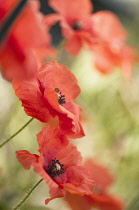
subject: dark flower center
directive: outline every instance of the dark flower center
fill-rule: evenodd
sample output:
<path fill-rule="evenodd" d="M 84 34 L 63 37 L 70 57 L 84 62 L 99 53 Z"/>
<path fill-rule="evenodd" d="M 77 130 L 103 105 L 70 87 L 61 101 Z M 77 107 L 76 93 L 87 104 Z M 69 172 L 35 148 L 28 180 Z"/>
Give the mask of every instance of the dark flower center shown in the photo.
<path fill-rule="evenodd" d="M 57 88 L 55 88 L 55 90 L 58 94 L 58 100 L 59 104 L 63 105 L 64 104 L 66 103 L 65 99 L 65 95 L 62 95 L 62 92 Z"/>
<path fill-rule="evenodd" d="M 60 176 L 62 174 L 66 172 L 66 171 L 63 167 L 65 166 L 59 162 L 60 161 L 55 158 L 50 162 L 50 163 L 48 166 L 47 173 L 52 177 Z"/>
<path fill-rule="evenodd" d="M 80 21 L 76 21 L 73 25 L 72 28 L 76 31 L 81 30 L 83 25 Z"/>

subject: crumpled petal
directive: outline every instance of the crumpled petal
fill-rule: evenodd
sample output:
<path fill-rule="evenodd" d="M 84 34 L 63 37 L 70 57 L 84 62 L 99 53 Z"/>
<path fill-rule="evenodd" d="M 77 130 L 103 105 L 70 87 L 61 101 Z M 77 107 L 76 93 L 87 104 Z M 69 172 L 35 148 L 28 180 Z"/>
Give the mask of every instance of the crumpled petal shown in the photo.
<path fill-rule="evenodd" d="M 72 194 L 81 195 L 88 195 L 93 193 L 95 185 L 95 183 L 91 176 L 88 172 L 85 167 L 79 166 L 73 166 L 68 168 L 66 173 L 67 177 L 67 179 L 66 183 L 62 184 L 62 185 L 66 190 Z"/>
<path fill-rule="evenodd" d="M 22 106 L 23 106 L 25 111 L 27 115 L 31 116 L 43 122 L 47 122 L 51 120 L 53 115 L 54 117 L 55 115 L 55 113 L 51 111 L 51 115 L 47 105 L 50 105 L 44 99 L 42 94 L 39 88 L 39 84 L 37 80 L 35 79 L 33 79 L 28 81 L 26 80 L 22 81 L 13 81 L 13 87 L 15 91 L 16 96 L 19 97 L 22 102 Z"/>
<path fill-rule="evenodd" d="M 16 151 L 17 158 L 20 163 L 22 164 L 25 169 L 30 169 L 31 166 L 36 162 L 38 162 L 38 155 L 32 154 L 29 152 L 25 150 L 20 150 L 22 151 Z"/>
<path fill-rule="evenodd" d="M 65 95 L 66 97 L 66 102 L 74 100 L 80 93 L 81 91 L 77 83 L 77 80 L 73 73 L 70 71 L 69 71 L 67 67 L 63 65 L 56 62 L 57 61 L 53 61 L 42 65 L 38 77 L 42 82 L 47 89 L 47 86 L 50 90 L 50 87 L 53 91 L 55 88 L 59 88 L 62 93 L 62 95 Z"/>
<path fill-rule="evenodd" d="M 57 159 L 61 160 L 62 164 L 64 164 L 65 169 L 66 168 L 70 166 L 76 165 L 80 165 L 82 161 L 82 158 L 80 152 L 78 152 L 76 147 L 69 142 L 66 137 L 62 134 L 61 130 L 50 126 L 47 126 L 43 128 L 43 129 L 37 136 L 38 141 L 39 145 L 39 152 L 43 154 L 49 163 L 49 158 L 50 160 L 56 157 Z M 47 154 L 49 155 L 46 155 Z M 50 157 L 47 157 L 48 156 Z"/>

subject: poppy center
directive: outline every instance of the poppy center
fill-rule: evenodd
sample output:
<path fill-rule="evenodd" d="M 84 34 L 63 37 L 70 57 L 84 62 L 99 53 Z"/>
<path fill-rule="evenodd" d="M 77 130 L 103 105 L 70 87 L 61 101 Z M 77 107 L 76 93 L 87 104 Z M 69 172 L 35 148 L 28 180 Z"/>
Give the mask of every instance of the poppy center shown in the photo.
<path fill-rule="evenodd" d="M 58 100 L 59 104 L 63 105 L 64 104 L 66 103 L 65 99 L 65 95 L 62 95 L 62 93 L 59 88 L 55 88 L 55 90 L 58 94 Z"/>
<path fill-rule="evenodd" d="M 50 162 L 50 163 L 48 166 L 48 170 L 47 168 L 48 171 L 47 171 L 50 176 L 53 177 L 59 176 L 67 171 L 63 168 L 65 166 L 59 162 L 60 161 L 55 158 Z"/>
<path fill-rule="evenodd" d="M 73 24 L 72 28 L 76 31 L 81 30 L 83 25 L 82 22 L 78 21 L 77 21 Z"/>

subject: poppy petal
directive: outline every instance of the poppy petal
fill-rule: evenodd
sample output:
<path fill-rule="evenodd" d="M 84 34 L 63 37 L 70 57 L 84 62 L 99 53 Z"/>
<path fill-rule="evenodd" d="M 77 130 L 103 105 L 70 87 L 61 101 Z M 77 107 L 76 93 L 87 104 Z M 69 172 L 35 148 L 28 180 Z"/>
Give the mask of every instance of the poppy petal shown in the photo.
<path fill-rule="evenodd" d="M 67 182 L 64 184 L 61 185 L 69 192 L 73 194 L 80 195 L 88 195 L 93 193 L 95 185 L 94 181 L 86 169 L 87 168 L 85 168 L 81 166 L 72 166 L 68 168 L 66 173 L 67 175 Z"/>
<path fill-rule="evenodd" d="M 16 151 L 17 158 L 20 163 L 22 164 L 25 169 L 30 169 L 30 168 L 33 164 L 34 163 L 38 161 L 38 155 L 32 154 L 29 152 L 25 150 L 20 150 L 22 151 Z"/>
<path fill-rule="evenodd" d="M 125 30 L 121 24 L 120 21 L 117 16 L 113 13 L 109 11 L 99 11 L 101 12 L 97 12 L 92 15 L 92 23 L 95 34 L 97 34 L 99 39 L 101 40 L 111 42 L 115 42 L 116 45 L 123 43 L 127 38 L 127 34 Z"/>
<path fill-rule="evenodd" d="M 51 88 L 53 91 L 55 88 L 59 88 L 62 93 L 62 94 L 66 96 L 66 101 L 70 101 L 75 99 L 78 96 L 81 91 L 77 83 L 77 80 L 74 75 L 71 71 L 69 71 L 67 67 L 61 64 L 57 63 L 57 61 L 53 61 L 43 65 L 40 70 L 39 76 L 37 77 L 41 80 L 39 81 L 43 81 L 44 86 L 47 87 Z"/>
<path fill-rule="evenodd" d="M 95 160 L 95 161 L 91 159 L 88 159 L 84 164 L 85 167 L 89 170 L 92 175 L 92 179 L 96 182 L 96 187 L 98 182 L 100 188 L 104 190 L 107 188 L 113 183 L 114 179 L 112 175 L 108 170 L 108 169 L 104 167 L 104 166 L 100 164 Z"/>
<path fill-rule="evenodd" d="M 23 106 L 25 111 L 27 115 L 31 116 L 43 122 L 47 122 L 51 120 L 52 119 L 52 115 L 50 115 L 50 113 L 46 105 L 47 103 L 47 101 L 45 101 L 41 91 L 39 88 L 39 82 L 35 79 L 31 79 L 33 80 L 25 81 L 13 81 L 13 87 L 15 91 L 16 96 L 22 101 L 22 106 Z"/>
<path fill-rule="evenodd" d="M 65 47 L 66 51 L 74 55 L 77 55 L 80 51 L 82 47 L 82 41 L 80 37 L 78 35 L 77 37 L 75 33 L 74 35 L 69 38 L 68 39 L 66 42 Z"/>
<path fill-rule="evenodd" d="M 76 147 L 69 142 L 65 136 L 61 133 L 60 129 L 55 128 L 50 126 L 47 126 L 43 128 L 43 129 L 37 136 L 38 141 L 39 145 L 39 152 L 43 154 L 49 163 L 49 160 L 51 160 L 56 157 L 59 160 L 64 164 L 64 168 L 66 168 L 73 165 L 77 165 L 81 164 L 82 158 L 80 152 L 78 152 Z M 47 154 L 49 155 L 46 155 Z"/>
<path fill-rule="evenodd" d="M 49 5 L 55 10 L 65 17 L 69 18 L 73 18 L 73 19 L 84 16 L 89 15 L 87 14 L 91 13 L 92 9 L 92 5 L 90 0 L 78 0 L 74 1 L 64 0 L 65 1 L 61 0 L 49 0 Z"/>

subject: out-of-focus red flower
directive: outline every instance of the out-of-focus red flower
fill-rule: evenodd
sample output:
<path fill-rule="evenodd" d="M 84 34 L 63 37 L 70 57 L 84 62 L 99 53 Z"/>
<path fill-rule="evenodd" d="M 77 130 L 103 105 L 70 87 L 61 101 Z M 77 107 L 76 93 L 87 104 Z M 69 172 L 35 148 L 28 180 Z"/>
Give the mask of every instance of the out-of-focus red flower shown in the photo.
<path fill-rule="evenodd" d="M 124 45 L 117 51 L 113 51 L 105 44 L 107 43 L 104 43 L 101 45 L 93 47 L 92 51 L 93 50 L 95 49 L 94 56 L 94 62 L 96 67 L 101 73 L 106 74 L 111 73 L 116 67 L 120 67 L 122 73 L 125 79 L 128 80 L 130 79 L 133 67 L 135 61 L 137 61 L 137 57 L 135 53 L 135 51 L 132 47 Z"/>
<path fill-rule="evenodd" d="M 46 126 L 37 136 L 38 140 L 40 156 L 36 155 L 37 154 L 32 154 L 25 150 L 18 151 L 16 152 L 18 160 L 22 164 L 25 169 L 29 169 L 32 165 L 34 167 L 34 171 L 38 173 L 46 182 L 49 186 L 50 190 L 50 198 L 45 201 L 46 204 L 51 200 L 55 198 L 62 197 L 65 195 L 65 190 L 72 194 L 81 195 L 85 195 L 91 194 L 94 189 L 94 182 L 91 176 L 85 168 L 85 167 L 81 166 L 82 158 L 80 154 L 77 150 L 76 147 L 71 144 L 66 137 L 62 134 L 60 130 L 50 126 Z"/>
<path fill-rule="evenodd" d="M 131 47 L 127 45 L 126 44 L 127 38 L 127 34 L 123 27 L 121 25 L 117 17 L 113 13 L 106 11 L 103 11 L 95 13 L 92 16 L 92 21 L 98 41 L 94 45 L 90 45 L 90 49 L 93 51 L 94 57 L 94 62 L 98 70 L 103 73 L 109 73 L 113 71 L 115 67 L 120 67 L 125 78 L 128 79 L 130 78 L 134 62 L 136 61 L 136 57 L 135 50 Z"/>
<path fill-rule="evenodd" d="M 60 21 L 63 36 L 66 38 L 66 43 L 65 47 L 68 52 L 74 55 L 78 54 L 83 46 L 87 46 L 93 52 L 94 56 L 94 62 L 96 66 L 99 71 L 104 73 L 108 73 L 112 72 L 115 66 L 121 67 L 123 69 L 123 73 L 126 77 L 130 76 L 132 69 L 133 63 L 135 60 L 135 54 L 134 50 L 129 47 L 125 44 L 127 40 L 127 34 L 125 30 L 121 24 L 117 16 L 111 12 L 107 11 L 102 11 L 91 14 L 92 9 L 91 0 L 76 0 L 72 1 L 64 0 L 49 0 L 49 4 L 54 10 L 58 12 L 58 13 L 46 16 L 46 25 L 50 27 L 50 25 L 54 24 L 56 21 Z"/>
<path fill-rule="evenodd" d="M 90 195 L 81 196 L 73 195 L 72 195 L 67 192 L 65 198 L 72 210 L 91 210 L 93 206 L 101 210 L 120 210 L 124 209 L 124 207 L 123 202 L 119 199 L 112 195 L 107 192 L 107 188 L 113 183 L 113 178 L 111 174 L 109 173 L 107 169 L 94 161 L 90 160 L 88 160 L 84 165 L 91 173 L 92 174 L 92 178 L 95 182 L 96 186 L 96 190 Z"/>
<path fill-rule="evenodd" d="M 17 96 L 18 96 L 21 101 L 27 115 L 31 116 L 43 122 L 50 122 L 53 118 L 58 117 L 59 122 L 59 126 L 64 134 L 71 138 L 76 138 L 84 136 L 84 132 L 80 123 L 80 116 L 81 108 L 72 101 L 79 95 L 80 91 L 77 81 L 75 77 L 67 68 L 67 67 L 57 63 L 56 61 L 45 63 L 38 72 L 38 73 L 34 78 L 30 80 L 18 81 L 13 81 L 13 87 Z"/>
<path fill-rule="evenodd" d="M 92 34 L 94 35 L 93 31 L 92 30 L 91 17 L 92 5 L 90 1 L 91 0 L 78 0 L 72 1 L 64 0 L 49 0 L 49 3 L 52 8 L 58 12 L 57 14 L 53 14 L 46 16 L 46 25 L 50 27 L 53 24 L 59 20 L 62 28 L 62 33 L 64 37 L 65 37 L 67 41 L 66 46 L 65 46 L 67 51 L 71 53 L 76 55 L 79 52 L 83 45 L 87 44 L 91 42 L 92 42 Z"/>
<path fill-rule="evenodd" d="M 2 73 L 5 78 L 9 80 L 15 79 L 31 78 L 35 74 L 38 69 L 39 63 L 38 54 L 38 50 L 43 48 L 47 50 L 47 48 L 51 50 L 50 41 L 50 36 L 46 27 L 44 23 L 44 17 L 39 11 L 39 2 L 36 0 L 32 0 L 34 1 L 28 0 L 24 7 L 13 22 L 10 28 L 7 32 L 6 35 L 0 44 L 0 63 L 2 67 Z M 1 27 L 2 27 L 20 2 L 16 0 L 0 0 L 0 23 Z"/>
<path fill-rule="evenodd" d="M 52 8 L 58 12 L 58 13 L 50 15 L 48 17 L 47 25 L 51 25 L 55 23 L 56 21 L 60 21 L 62 29 L 63 36 L 67 39 L 66 50 L 73 54 L 77 54 L 82 47 L 83 47 L 85 43 L 88 45 L 95 46 L 93 45 L 99 44 L 103 41 L 107 42 L 107 44 L 116 48 L 120 47 L 122 43 L 126 40 L 127 36 L 126 31 L 125 31 L 116 15 L 115 16 L 112 12 L 106 11 L 97 12 L 93 14 L 91 14 L 93 8 L 90 0 L 77 0 L 70 2 L 67 0 L 49 0 L 49 3 Z M 47 17 L 46 15 L 46 19 L 47 21 Z"/>

